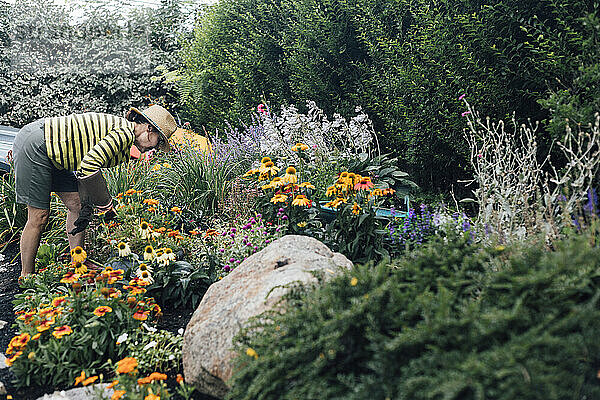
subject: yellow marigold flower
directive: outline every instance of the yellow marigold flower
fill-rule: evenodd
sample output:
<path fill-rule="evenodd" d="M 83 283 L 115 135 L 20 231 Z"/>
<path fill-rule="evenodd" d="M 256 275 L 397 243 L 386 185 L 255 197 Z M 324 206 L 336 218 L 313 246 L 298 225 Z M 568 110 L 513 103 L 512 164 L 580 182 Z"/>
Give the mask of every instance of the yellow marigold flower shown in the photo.
<path fill-rule="evenodd" d="M 292 146 L 291 150 L 296 152 L 301 151 L 305 151 L 309 149 L 310 148 L 306 145 L 302 143 L 298 143 L 294 146 Z"/>
<path fill-rule="evenodd" d="M 295 197 L 296 198 L 292 201 L 292 205 L 295 206 L 299 206 L 310 207 L 311 205 L 311 200 L 305 197 L 307 196 L 300 194 Z"/>
<path fill-rule="evenodd" d="M 159 164 L 154 165 L 151 169 L 151 171 L 155 172 L 156 171 L 157 171 L 161 169 L 161 165 Z"/>
<path fill-rule="evenodd" d="M 121 242 L 117 245 L 118 253 L 119 257 L 126 257 L 130 255 L 131 254 L 131 250 L 127 243 L 123 242 Z"/>
<path fill-rule="evenodd" d="M 124 359 L 120 360 L 117 364 L 117 371 L 115 371 L 119 374 L 128 374 L 132 372 L 137 368 L 138 364 L 136 359 L 132 357 L 125 357 Z"/>
<path fill-rule="evenodd" d="M 71 327 L 67 325 L 66 325 L 59 327 L 55 328 L 53 332 L 52 331 L 52 335 L 58 339 L 59 339 L 66 335 L 69 335 L 73 332 Z"/>
<path fill-rule="evenodd" d="M 32 351 L 30 352 L 29 353 L 27 357 L 30 360 L 34 360 L 36 355 L 36 353 Z"/>
<path fill-rule="evenodd" d="M 363 209 L 357 204 L 359 203 L 354 202 L 352 209 L 352 213 L 356 215 L 360 214 L 360 211 Z"/>
<path fill-rule="evenodd" d="M 108 306 L 98 306 L 93 312 L 93 314 L 99 317 L 101 317 L 105 315 L 107 313 L 112 312 L 112 308 Z"/>
<path fill-rule="evenodd" d="M 253 357 L 256 359 L 258 358 L 258 354 L 257 353 L 254 349 L 249 347 L 248 349 L 247 347 L 246 353 L 248 356 Z"/>
<path fill-rule="evenodd" d="M 281 194 L 277 194 L 269 201 L 275 204 L 276 203 L 281 202 L 285 202 L 287 199 L 287 195 Z"/>
<path fill-rule="evenodd" d="M 356 286 L 358 283 L 358 279 L 356 277 L 352 277 L 351 282 L 350 280 L 350 285 L 352 286 Z"/>
<path fill-rule="evenodd" d="M 271 161 L 272 160 L 268 157 L 263 157 L 261 160 L 261 164 L 264 164 Z"/>
<path fill-rule="evenodd" d="M 87 254 L 83 249 L 81 246 L 76 246 L 75 248 L 71 250 L 71 255 L 73 263 L 74 262 L 79 262 L 83 263 L 86 259 L 87 258 Z"/>
<path fill-rule="evenodd" d="M 307 222 L 304 221 L 302 222 L 297 223 L 297 226 L 301 228 L 303 228 L 307 226 Z"/>
<path fill-rule="evenodd" d="M 308 182 L 304 182 L 299 185 L 299 188 L 302 188 L 315 189 L 315 186 Z"/>

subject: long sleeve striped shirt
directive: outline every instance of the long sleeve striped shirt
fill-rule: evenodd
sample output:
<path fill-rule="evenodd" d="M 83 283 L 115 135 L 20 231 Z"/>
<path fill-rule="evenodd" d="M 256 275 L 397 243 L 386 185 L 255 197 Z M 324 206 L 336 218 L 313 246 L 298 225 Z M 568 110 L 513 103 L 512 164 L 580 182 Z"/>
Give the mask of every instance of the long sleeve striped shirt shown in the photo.
<path fill-rule="evenodd" d="M 108 114 L 98 113 L 85 113 L 45 119 L 45 139 L 48 156 L 58 168 L 79 172 L 83 176 L 88 176 L 102 168 L 113 167 L 129 159 L 130 149 L 134 142 L 135 138 L 134 132 L 135 124 L 123 118 Z"/>

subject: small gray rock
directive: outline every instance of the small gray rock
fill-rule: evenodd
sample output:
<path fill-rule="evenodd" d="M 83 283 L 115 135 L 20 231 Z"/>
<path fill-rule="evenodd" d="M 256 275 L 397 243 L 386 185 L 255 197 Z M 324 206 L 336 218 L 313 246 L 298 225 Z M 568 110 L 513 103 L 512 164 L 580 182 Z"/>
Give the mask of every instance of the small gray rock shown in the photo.
<path fill-rule="evenodd" d="M 9 367 L 6 364 L 6 356 L 5 358 L 4 354 L 0 353 L 0 370 Z"/>
<path fill-rule="evenodd" d="M 107 399 L 111 397 L 113 393 L 113 389 L 108 389 L 105 387 L 109 384 L 98 384 L 85 387 L 76 388 L 65 391 L 56 391 L 51 394 L 46 394 L 36 400 L 92 400 L 97 399 L 96 392 L 103 393 L 102 397 Z"/>
<path fill-rule="evenodd" d="M 8 322 L 0 320 L 0 330 L 4 329 L 8 324 Z"/>
<path fill-rule="evenodd" d="M 236 354 L 232 350 L 232 339 L 247 322 L 250 318 L 273 308 L 287 291 L 283 286 L 296 281 L 305 283 L 317 282 L 311 271 L 322 273 L 325 279 L 332 277 L 341 271 L 352 267 L 352 263 L 342 254 L 334 253 L 320 241 L 306 236 L 288 235 L 272 243 L 261 251 L 249 257 L 226 277 L 210 286 L 186 328 L 182 353 L 184 371 L 186 382 L 195 385 L 200 391 L 215 397 L 223 398 L 229 389 L 227 382 L 233 375 L 233 360 Z"/>
<path fill-rule="evenodd" d="M 3 382 L 0 382 L 0 396 L 6 395 L 7 393 L 6 387 L 5 386 Z"/>

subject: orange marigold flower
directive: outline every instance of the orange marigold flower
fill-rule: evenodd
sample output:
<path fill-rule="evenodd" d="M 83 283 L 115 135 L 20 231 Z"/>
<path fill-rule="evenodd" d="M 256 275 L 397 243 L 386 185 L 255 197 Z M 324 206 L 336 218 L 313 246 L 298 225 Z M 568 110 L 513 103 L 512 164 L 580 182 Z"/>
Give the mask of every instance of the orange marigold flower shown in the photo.
<path fill-rule="evenodd" d="M 108 386 L 107 384 L 107 388 L 110 389 L 111 389 L 119 383 L 119 380 L 113 380 Z"/>
<path fill-rule="evenodd" d="M 177 375 L 176 379 L 177 383 L 182 384 L 180 383 L 184 382 L 184 379 L 182 375 L 181 374 L 177 374 Z"/>
<path fill-rule="evenodd" d="M 67 325 L 63 325 L 65 326 L 58 327 L 53 330 L 55 331 L 51 334 L 58 339 L 59 339 L 66 335 L 70 335 L 73 332 L 71 327 Z"/>
<path fill-rule="evenodd" d="M 215 236 L 219 235 L 219 232 L 217 230 L 213 229 L 207 229 L 205 233 L 204 232 L 204 237 L 208 237 Z"/>
<path fill-rule="evenodd" d="M 135 189 L 128 189 L 125 193 L 124 195 L 126 196 L 130 196 L 137 193 Z"/>
<path fill-rule="evenodd" d="M 85 371 L 82 370 L 80 375 L 77 377 L 76 377 L 74 385 L 76 386 L 82 382 L 86 379 Z"/>
<path fill-rule="evenodd" d="M 179 214 L 183 211 L 178 207 L 174 206 L 169 210 L 176 214 Z"/>
<path fill-rule="evenodd" d="M 156 395 L 152 393 L 150 393 L 146 396 L 145 396 L 144 400 L 160 400 L 160 396 Z"/>
<path fill-rule="evenodd" d="M 144 204 L 148 204 L 150 206 L 157 206 L 159 205 L 159 201 L 155 199 L 149 198 L 149 199 L 142 200 Z"/>
<path fill-rule="evenodd" d="M 201 232 L 195 229 L 188 231 L 189 234 L 193 236 L 196 236 L 200 234 Z"/>
<path fill-rule="evenodd" d="M 147 377 L 138 379 L 137 381 L 140 386 L 142 385 L 151 383 L 155 381 L 162 381 L 167 379 L 167 375 L 162 373 L 154 372 Z"/>
<path fill-rule="evenodd" d="M 355 201 L 352 208 L 352 213 L 356 215 L 360 214 L 360 212 L 362 209 Z"/>
<path fill-rule="evenodd" d="M 292 146 L 291 150 L 296 152 L 300 151 L 304 151 L 309 149 L 309 147 L 305 144 L 302 143 L 298 143 L 294 146 Z"/>
<path fill-rule="evenodd" d="M 125 390 L 116 390 L 111 397 L 111 400 L 120 400 L 122 397 L 126 392 Z"/>
<path fill-rule="evenodd" d="M 119 374 L 128 374 L 132 372 L 137 368 L 138 364 L 136 359 L 132 357 L 125 357 L 124 359 L 120 360 L 117 364 L 117 368 L 116 372 Z"/>
<path fill-rule="evenodd" d="M 84 380 L 82 383 L 83 386 L 86 386 L 94 382 L 98 379 L 98 376 L 93 376 Z"/>
<path fill-rule="evenodd" d="M 93 314 L 99 317 L 101 317 L 105 315 L 107 313 L 112 312 L 112 308 L 108 306 L 98 306 L 93 312 Z"/>

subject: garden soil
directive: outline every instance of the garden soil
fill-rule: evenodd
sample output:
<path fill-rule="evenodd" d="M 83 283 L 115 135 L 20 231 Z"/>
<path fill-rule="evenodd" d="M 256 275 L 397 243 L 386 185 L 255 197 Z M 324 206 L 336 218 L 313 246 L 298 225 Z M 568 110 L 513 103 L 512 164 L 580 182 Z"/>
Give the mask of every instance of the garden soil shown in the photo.
<path fill-rule="evenodd" d="M 0 320 L 8 323 L 0 332 L 0 352 L 4 353 L 11 339 L 17 332 L 12 326 L 15 322 L 15 318 L 12 301 L 20 289 L 18 285 L 18 278 L 20 274 L 21 266 L 17 241 L 7 247 L 0 257 Z M 14 400 L 35 400 L 47 393 L 51 393 L 60 388 L 48 387 L 32 387 L 21 389 L 17 389 L 12 382 L 15 378 L 13 373 L 2 365 L 0 369 L 0 382 L 4 383 L 8 394 L 12 395 Z M 156 327 L 175 333 L 181 328 L 185 328 L 193 313 L 194 309 L 181 309 L 171 310 L 168 306 L 163 308 L 164 314 Z M 168 374 L 169 378 L 167 382 L 170 392 L 174 394 L 176 385 L 175 374 Z M 211 400 L 214 398 L 194 393 L 193 398 L 197 400 Z M 4 400 L 6 396 L 0 394 L 0 400 Z M 177 395 L 172 397 L 177 400 Z"/>

